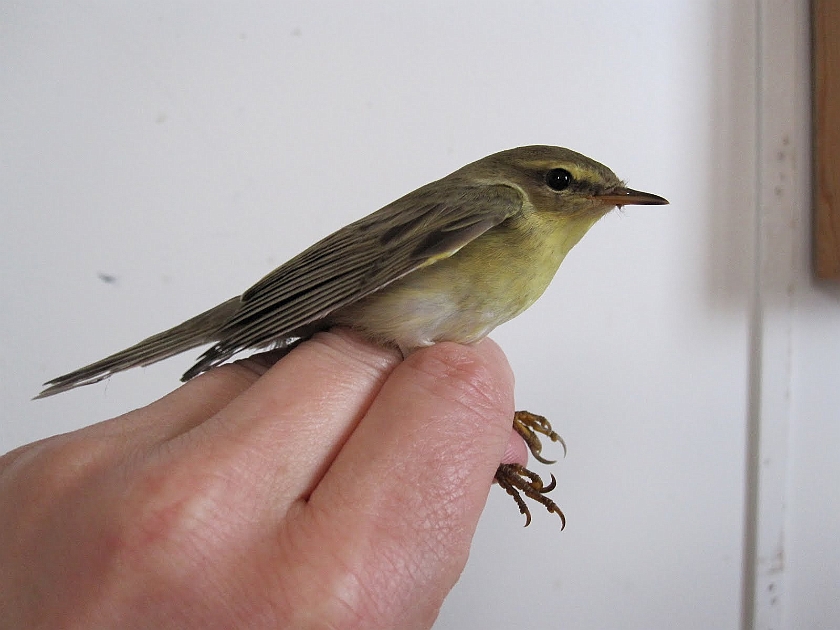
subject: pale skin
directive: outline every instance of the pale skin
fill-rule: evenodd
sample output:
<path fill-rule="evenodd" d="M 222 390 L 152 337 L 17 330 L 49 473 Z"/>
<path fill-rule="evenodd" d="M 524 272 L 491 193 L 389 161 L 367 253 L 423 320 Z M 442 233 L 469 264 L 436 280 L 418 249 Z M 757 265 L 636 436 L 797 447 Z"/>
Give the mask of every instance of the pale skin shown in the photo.
<path fill-rule="evenodd" d="M 81 430 L 20 447 L 0 459 L 0 628 L 430 628 L 463 566 L 498 463 L 526 462 L 526 446 L 511 429 L 513 376 L 501 350 L 490 339 L 470 346 L 443 343 L 414 352 L 404 362 L 397 351 L 375 346 L 344 330 L 318 334 L 269 369 L 257 360 L 212 369 L 149 406 Z"/>

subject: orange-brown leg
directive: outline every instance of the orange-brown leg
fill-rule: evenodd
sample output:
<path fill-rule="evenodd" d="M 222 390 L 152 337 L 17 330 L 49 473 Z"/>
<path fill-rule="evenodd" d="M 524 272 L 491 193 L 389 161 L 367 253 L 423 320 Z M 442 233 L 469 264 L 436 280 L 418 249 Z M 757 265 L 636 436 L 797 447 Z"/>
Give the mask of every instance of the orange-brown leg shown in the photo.
<path fill-rule="evenodd" d="M 500 464 L 495 475 L 495 480 L 515 500 L 520 511 L 526 518 L 526 527 L 531 523 L 531 514 L 520 493 L 544 506 L 550 512 L 556 513 L 561 519 L 561 529 L 565 527 L 565 516 L 559 508 L 546 494 L 555 488 L 556 480 L 552 474 L 550 484 L 545 485 L 539 475 L 518 464 Z M 513 427 L 522 437 L 535 459 L 543 463 L 550 464 L 555 462 L 541 457 L 542 444 L 538 434 L 543 435 L 562 445 L 565 455 L 566 449 L 565 442 L 554 431 L 546 418 L 526 411 L 517 411 L 514 416 Z"/>

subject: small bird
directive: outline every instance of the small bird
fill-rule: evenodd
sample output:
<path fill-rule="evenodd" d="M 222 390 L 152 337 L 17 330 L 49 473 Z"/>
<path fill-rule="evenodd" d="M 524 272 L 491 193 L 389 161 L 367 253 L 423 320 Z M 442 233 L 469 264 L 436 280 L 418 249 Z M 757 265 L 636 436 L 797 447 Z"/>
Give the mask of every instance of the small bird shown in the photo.
<path fill-rule="evenodd" d="M 242 294 L 131 347 L 45 383 L 37 399 L 100 381 L 120 371 L 153 363 L 199 346 L 213 344 L 182 377 L 183 382 L 227 361 L 241 351 L 267 348 L 288 349 L 321 330 L 336 326 L 349 326 L 374 342 L 398 346 L 404 356 L 416 349 L 442 341 L 471 343 L 482 339 L 496 327 L 526 310 L 544 292 L 568 252 L 598 219 L 617 206 L 668 204 L 665 198 L 627 188 L 608 167 L 569 149 L 550 146 L 527 146 L 494 153 L 416 190 L 328 236 L 268 274 Z M 564 519 L 562 512 L 545 494 L 555 487 L 554 476 L 546 486 L 538 475 L 517 464 L 501 464 L 495 479 L 516 501 L 528 525 L 531 516 L 518 490 Z M 539 434 L 563 443 L 544 417 L 522 411 L 515 414 L 513 425 L 539 461 L 552 463 L 542 458 Z"/>

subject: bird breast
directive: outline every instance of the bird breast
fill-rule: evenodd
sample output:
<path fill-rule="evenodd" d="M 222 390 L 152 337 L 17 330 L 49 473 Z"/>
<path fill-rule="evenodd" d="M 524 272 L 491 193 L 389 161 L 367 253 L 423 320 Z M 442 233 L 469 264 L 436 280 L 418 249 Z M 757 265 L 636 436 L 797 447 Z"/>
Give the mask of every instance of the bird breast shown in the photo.
<path fill-rule="evenodd" d="M 496 327 L 524 311 L 543 294 L 566 254 L 587 229 L 571 229 L 567 222 L 551 221 L 544 225 L 532 218 L 524 225 L 509 222 L 493 228 L 448 257 L 421 268 L 334 314 L 333 323 L 354 327 L 378 342 L 397 344 L 405 355 L 412 350 L 442 341 L 469 343 L 480 340 Z"/>

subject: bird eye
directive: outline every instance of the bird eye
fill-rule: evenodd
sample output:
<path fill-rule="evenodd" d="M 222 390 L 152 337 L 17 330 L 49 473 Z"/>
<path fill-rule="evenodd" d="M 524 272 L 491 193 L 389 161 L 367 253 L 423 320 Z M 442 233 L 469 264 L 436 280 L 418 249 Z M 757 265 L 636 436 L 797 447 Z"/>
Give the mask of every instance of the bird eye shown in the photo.
<path fill-rule="evenodd" d="M 545 178 L 546 183 L 553 191 L 561 191 L 567 188 L 572 183 L 573 178 L 570 172 L 565 169 L 558 168 L 547 171 Z"/>

